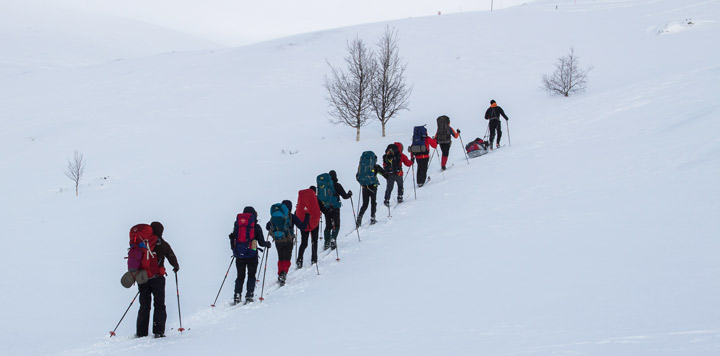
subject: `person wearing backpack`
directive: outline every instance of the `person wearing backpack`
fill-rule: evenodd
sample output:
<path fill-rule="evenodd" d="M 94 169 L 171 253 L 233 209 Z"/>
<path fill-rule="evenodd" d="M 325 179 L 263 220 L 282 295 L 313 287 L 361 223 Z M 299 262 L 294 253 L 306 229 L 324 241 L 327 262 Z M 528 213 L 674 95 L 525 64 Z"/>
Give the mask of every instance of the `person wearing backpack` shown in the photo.
<path fill-rule="evenodd" d="M 388 145 L 383 156 L 383 167 L 385 172 L 384 176 L 387 180 L 387 184 L 384 199 L 384 205 L 389 207 L 390 199 L 395 184 L 398 184 L 398 191 L 397 200 L 400 204 L 403 200 L 404 189 L 403 186 L 403 164 L 408 167 L 412 166 L 412 162 L 403 152 L 403 145 L 399 141 Z"/>
<path fill-rule="evenodd" d="M 321 216 L 320 204 L 316 192 L 317 190 L 315 186 L 310 186 L 310 188 L 299 191 L 298 196 L 298 204 L 295 213 L 296 217 L 298 217 L 306 212 L 310 214 L 310 221 L 306 228 L 301 230 L 301 242 L 296 260 L 296 265 L 298 269 L 303 267 L 304 252 L 308 246 L 308 241 L 310 237 L 312 238 L 311 257 L 311 264 L 317 263 L 317 252 L 319 233 L 319 223 Z"/>
<path fill-rule="evenodd" d="M 245 296 L 245 304 L 253 302 L 254 292 L 256 281 L 256 275 L 258 264 L 258 260 L 257 245 L 267 248 L 271 248 L 271 243 L 265 240 L 262 228 L 257 223 L 257 212 L 253 207 L 248 206 L 244 208 L 243 213 L 238 214 L 234 223 L 233 232 L 228 235 L 235 260 L 237 275 L 235 282 L 233 305 L 239 304 L 242 298 L 243 286 L 247 272 L 247 288 Z"/>
<path fill-rule="evenodd" d="M 356 228 L 361 225 L 363 216 L 368 207 L 368 203 L 370 203 L 371 211 L 371 217 L 370 224 L 376 224 L 376 211 L 377 205 L 376 201 L 379 182 L 377 178 L 378 172 L 385 177 L 385 171 L 377 163 L 377 156 L 371 151 L 365 151 L 361 156 L 356 176 L 356 180 L 360 183 L 362 192 L 362 205 L 359 211 L 356 222 Z"/>
<path fill-rule="evenodd" d="M 491 106 L 487 109 L 485 115 L 485 119 L 489 121 L 488 125 L 490 134 L 489 139 L 489 147 L 492 151 L 493 147 L 493 143 L 495 135 L 497 131 L 497 137 L 496 148 L 500 146 L 500 141 L 502 134 L 501 127 L 500 116 L 504 117 L 507 122 L 509 119 L 504 112 L 502 108 L 497 105 L 495 100 L 490 101 Z"/>
<path fill-rule="evenodd" d="M 441 168 L 443 171 L 446 170 L 446 164 L 449 156 L 449 152 L 452 142 L 451 140 L 453 137 L 457 139 L 459 136 L 460 132 L 459 128 L 456 132 L 450 125 L 450 121 L 449 116 L 443 115 L 437 118 L 437 124 L 438 128 L 434 137 L 439 145 L 442 153 L 441 162 Z"/>
<path fill-rule="evenodd" d="M 324 215 L 326 224 L 324 231 L 324 251 L 329 248 L 334 250 L 337 246 L 336 241 L 340 228 L 340 209 L 341 205 L 340 196 L 344 199 L 350 199 L 352 192 L 350 190 L 346 193 L 343 187 L 338 181 L 336 171 L 332 170 L 327 173 L 320 174 L 317 179 L 318 198 L 320 202 L 320 208 Z"/>
<path fill-rule="evenodd" d="M 157 262 L 157 274 L 148 277 L 147 283 L 138 284 L 139 292 L 139 301 L 140 305 L 136 325 L 136 337 L 143 337 L 148 336 L 150 316 L 151 303 L 154 308 L 153 317 L 152 332 L 156 338 L 165 337 L 165 325 L 167 317 L 165 302 L 165 277 L 166 273 L 164 265 L 165 258 L 173 267 L 173 272 L 177 273 L 179 269 L 177 258 L 169 243 L 163 239 L 164 226 L 159 222 L 152 222 L 150 225 L 153 234 L 157 239 L 150 254 L 153 255 Z"/>
<path fill-rule="evenodd" d="M 427 136 L 427 129 L 423 126 L 417 126 L 414 128 L 413 143 L 408 149 L 411 154 L 411 161 L 417 161 L 418 168 L 417 169 L 417 183 L 418 187 L 422 187 L 425 183 L 427 176 L 427 172 L 430 155 L 429 156 L 430 147 L 437 148 L 437 140 Z"/>
<path fill-rule="evenodd" d="M 274 239 L 276 248 L 278 253 L 278 282 L 282 287 L 285 283 L 291 264 L 291 260 L 293 249 L 293 243 L 295 238 L 294 229 L 296 225 L 301 231 L 307 228 L 310 220 L 310 214 L 306 212 L 302 221 L 294 214 L 290 213 L 292 206 L 292 202 L 284 199 L 281 203 L 274 204 L 271 208 L 271 218 L 266 225 L 266 228 Z"/>

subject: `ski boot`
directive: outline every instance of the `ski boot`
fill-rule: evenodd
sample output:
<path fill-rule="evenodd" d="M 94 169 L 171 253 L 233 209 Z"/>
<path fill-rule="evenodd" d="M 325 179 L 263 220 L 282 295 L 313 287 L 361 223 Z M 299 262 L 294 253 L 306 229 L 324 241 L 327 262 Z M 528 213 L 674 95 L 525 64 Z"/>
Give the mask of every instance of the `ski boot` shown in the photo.
<path fill-rule="evenodd" d="M 398 194 L 397 201 L 398 203 L 402 203 L 403 201 L 403 196 L 399 195 Z"/>
<path fill-rule="evenodd" d="M 323 251 L 324 249 L 324 251 L 329 249 L 330 247 L 330 242 L 326 240 L 324 244 Z"/>
<path fill-rule="evenodd" d="M 243 304 L 244 305 L 254 302 L 253 296 L 251 293 L 250 295 L 246 295 L 245 300 Z"/>
<path fill-rule="evenodd" d="M 499 148 L 500 147 L 500 143 L 499 142 L 496 144 L 496 148 Z"/>
<path fill-rule="evenodd" d="M 377 222 L 375 217 L 373 217 L 375 216 L 371 217 L 370 224 L 373 225 Z"/>
<path fill-rule="evenodd" d="M 284 286 L 286 281 L 286 272 L 280 272 L 280 274 L 278 276 L 278 282 L 280 286 Z"/>
<path fill-rule="evenodd" d="M 233 300 L 233 304 L 231 305 L 236 305 L 240 303 L 241 299 L 241 293 L 235 293 L 234 296 Z"/>
<path fill-rule="evenodd" d="M 336 243 L 336 242 L 334 239 L 330 241 L 330 248 L 331 250 L 335 250 L 337 246 Z"/>
<path fill-rule="evenodd" d="M 390 204 L 389 200 L 384 200 L 383 204 L 387 207 L 391 206 L 390 205 Z"/>
<path fill-rule="evenodd" d="M 164 333 L 155 333 L 154 336 L 154 338 L 162 338 L 166 337 Z"/>
<path fill-rule="evenodd" d="M 362 215 L 358 215 L 356 222 L 356 228 L 359 228 L 361 226 L 362 222 Z"/>
<path fill-rule="evenodd" d="M 296 265 L 298 269 L 301 269 L 303 266 L 303 260 L 302 258 L 298 258 L 296 261 Z"/>

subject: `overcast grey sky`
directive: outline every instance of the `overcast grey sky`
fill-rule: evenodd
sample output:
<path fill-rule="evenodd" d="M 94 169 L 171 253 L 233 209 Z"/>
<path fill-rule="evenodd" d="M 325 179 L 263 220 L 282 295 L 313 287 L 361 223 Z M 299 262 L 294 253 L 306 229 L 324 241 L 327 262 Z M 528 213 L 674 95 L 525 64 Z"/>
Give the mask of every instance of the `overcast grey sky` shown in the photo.
<path fill-rule="evenodd" d="M 364 23 L 412 17 L 437 15 L 439 10 L 444 14 L 470 11 L 489 10 L 492 0 L 365 0 L 361 1 L 335 0 L 315 0 L 311 1 L 295 0 L 95 0 L 64 0 L 60 2 L 49 0 L 2 0 L 0 1 L 47 2 L 60 3 L 80 9 L 144 21 L 208 39 L 226 45 L 237 45 L 300 33 Z M 494 9 L 517 5 L 531 0 L 494 0 Z"/>

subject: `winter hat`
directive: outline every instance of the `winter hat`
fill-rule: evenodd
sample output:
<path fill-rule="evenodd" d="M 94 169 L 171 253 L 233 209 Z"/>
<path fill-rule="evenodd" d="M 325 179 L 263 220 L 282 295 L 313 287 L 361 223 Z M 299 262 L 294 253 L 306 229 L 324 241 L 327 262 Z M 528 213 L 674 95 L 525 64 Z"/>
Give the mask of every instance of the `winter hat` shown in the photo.
<path fill-rule="evenodd" d="M 162 237 L 162 235 L 164 231 L 164 226 L 159 222 L 155 221 L 150 224 L 154 234 L 158 237 Z"/>
<path fill-rule="evenodd" d="M 243 213 L 248 213 L 252 214 L 255 218 L 257 218 L 257 214 L 256 210 L 252 207 L 250 206 L 246 206 L 243 211 Z"/>
<path fill-rule="evenodd" d="M 292 211 L 292 202 L 289 200 L 283 200 L 282 203 L 283 204 L 288 208 L 288 211 Z"/>
<path fill-rule="evenodd" d="M 330 170 L 332 171 L 329 171 L 329 175 L 330 175 L 332 180 L 334 181 L 332 182 L 337 182 L 338 178 L 337 180 L 337 175 L 335 171 L 334 170 Z"/>
<path fill-rule="evenodd" d="M 491 100 L 490 103 L 490 104 L 494 104 L 497 102 L 495 100 Z"/>

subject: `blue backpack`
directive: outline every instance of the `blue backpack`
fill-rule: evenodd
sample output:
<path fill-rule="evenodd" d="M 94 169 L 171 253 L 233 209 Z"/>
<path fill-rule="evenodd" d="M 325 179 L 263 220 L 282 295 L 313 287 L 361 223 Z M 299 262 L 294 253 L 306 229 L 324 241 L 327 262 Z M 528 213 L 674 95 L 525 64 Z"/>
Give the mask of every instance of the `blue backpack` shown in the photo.
<path fill-rule="evenodd" d="M 276 242 L 284 242 L 294 238 L 292 227 L 292 218 L 288 209 L 283 203 L 277 203 L 272 205 L 270 210 L 271 216 L 270 220 L 272 236 Z"/>
<path fill-rule="evenodd" d="M 412 144 L 408 149 L 411 153 L 420 154 L 429 152 L 427 147 L 425 143 L 425 139 L 427 136 L 427 130 L 425 126 L 415 126 L 413 131 Z"/>
<path fill-rule="evenodd" d="M 361 156 L 356 177 L 361 186 L 373 186 L 379 184 L 375 170 L 375 166 L 377 163 L 377 156 L 371 151 L 365 151 Z"/>
<path fill-rule="evenodd" d="M 235 238 L 235 246 L 233 250 L 233 256 L 237 258 L 251 258 L 257 256 L 257 240 L 255 240 L 255 230 L 256 220 L 254 215 L 250 213 L 242 213 L 237 215 L 236 225 L 238 234 Z"/>
<path fill-rule="evenodd" d="M 318 200 L 322 203 L 325 208 L 340 208 L 342 205 L 334 187 L 334 183 L 329 173 L 322 173 L 317 178 L 317 192 Z"/>

